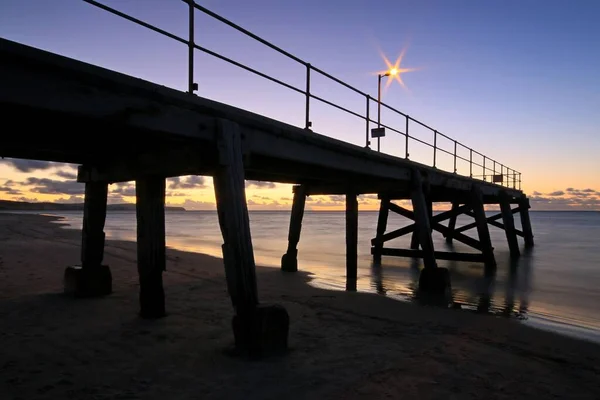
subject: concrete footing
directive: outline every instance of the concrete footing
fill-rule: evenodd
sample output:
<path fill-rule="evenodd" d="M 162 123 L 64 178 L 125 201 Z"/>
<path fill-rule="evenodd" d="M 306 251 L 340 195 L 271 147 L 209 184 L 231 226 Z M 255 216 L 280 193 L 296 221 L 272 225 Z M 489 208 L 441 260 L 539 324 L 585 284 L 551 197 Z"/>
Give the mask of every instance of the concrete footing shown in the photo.
<path fill-rule="evenodd" d="M 106 264 L 94 267 L 84 268 L 80 266 L 70 266 L 66 268 L 63 281 L 65 294 L 72 295 L 76 297 L 91 297 L 104 296 L 112 293 L 112 277 L 110 269 Z"/>
<path fill-rule="evenodd" d="M 234 315 L 232 323 L 235 340 L 236 353 L 253 358 L 257 358 L 265 356 L 282 354 L 286 352 L 288 347 L 289 321 L 289 316 L 285 308 L 279 305 L 259 305 L 251 310 Z"/>
<path fill-rule="evenodd" d="M 282 271 L 291 272 L 298 272 L 297 250 L 292 250 L 282 256 L 281 263 L 281 267 Z"/>
<path fill-rule="evenodd" d="M 425 268 L 420 272 L 418 293 L 421 300 L 438 303 L 447 302 L 451 299 L 451 280 L 449 271 L 445 268 L 436 267 L 438 268 Z"/>

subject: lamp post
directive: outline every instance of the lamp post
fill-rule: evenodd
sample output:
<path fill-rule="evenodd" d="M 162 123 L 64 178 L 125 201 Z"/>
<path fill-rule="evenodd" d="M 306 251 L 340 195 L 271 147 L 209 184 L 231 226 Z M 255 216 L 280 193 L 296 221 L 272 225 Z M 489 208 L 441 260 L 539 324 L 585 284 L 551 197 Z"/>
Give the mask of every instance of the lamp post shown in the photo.
<path fill-rule="evenodd" d="M 383 77 L 395 76 L 399 72 L 397 68 L 391 68 L 390 70 L 383 74 L 378 74 L 378 96 L 377 100 L 378 108 L 377 125 L 379 129 L 380 127 L 381 111 L 381 81 Z M 377 150 L 379 153 L 380 149 L 380 137 L 378 137 L 377 140 Z"/>

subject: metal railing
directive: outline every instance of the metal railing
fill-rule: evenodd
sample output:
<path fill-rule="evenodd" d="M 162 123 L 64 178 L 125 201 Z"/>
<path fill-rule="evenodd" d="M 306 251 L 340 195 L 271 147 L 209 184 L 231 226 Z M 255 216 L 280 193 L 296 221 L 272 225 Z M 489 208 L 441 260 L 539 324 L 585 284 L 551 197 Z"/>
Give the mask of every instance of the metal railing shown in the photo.
<path fill-rule="evenodd" d="M 409 151 L 412 142 L 419 143 L 433 149 L 433 161 L 431 166 L 436 168 L 438 154 L 447 154 L 453 158 L 453 172 L 457 174 L 457 162 L 461 161 L 468 162 L 470 177 L 521 190 L 521 173 L 504 165 L 398 110 L 385 103 L 376 101 L 377 99 L 301 59 L 234 23 L 198 4 L 193 0 L 180 0 L 189 6 L 189 37 L 186 39 L 176 35 L 94 0 L 82 0 L 88 3 L 188 46 L 188 93 L 193 94 L 198 88 L 194 80 L 194 51 L 198 50 L 301 94 L 305 96 L 305 129 L 310 129 L 312 124 L 310 120 L 310 104 L 313 99 L 338 109 L 365 121 L 365 142 L 367 149 L 370 144 L 370 132 L 371 124 L 377 123 L 369 117 L 371 102 L 400 116 L 405 118 L 404 131 L 382 123 L 378 125 L 397 134 L 404 136 L 404 157 L 409 160 Z M 219 21 L 298 63 L 306 68 L 305 88 L 301 89 L 220 54 L 197 44 L 194 39 L 195 27 L 195 11 L 199 11 Z M 311 93 L 311 74 L 318 74 L 364 97 L 366 106 L 364 115 L 349 109 L 324 98 Z M 433 144 L 409 134 L 409 128 L 415 124 L 433 133 Z M 440 137 L 450 141 L 453 145 L 453 149 L 449 150 L 437 145 Z M 462 156 L 458 153 L 459 149 L 468 151 L 469 158 Z"/>

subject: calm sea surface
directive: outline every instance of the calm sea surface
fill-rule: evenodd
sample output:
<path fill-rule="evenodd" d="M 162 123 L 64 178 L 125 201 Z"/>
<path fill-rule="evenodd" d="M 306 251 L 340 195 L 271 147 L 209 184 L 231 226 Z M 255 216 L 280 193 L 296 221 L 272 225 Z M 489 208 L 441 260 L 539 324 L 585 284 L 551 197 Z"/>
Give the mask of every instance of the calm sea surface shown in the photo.
<path fill-rule="evenodd" d="M 453 299 L 466 310 L 491 313 L 520 319 L 526 324 L 600 342 L 600 212 L 531 212 L 535 248 L 528 253 L 522 248 L 522 255 L 513 273 L 504 231 L 490 227 L 498 267 L 495 278 L 484 278 L 482 264 L 462 262 L 439 261 L 439 265 L 449 268 L 452 279 Z M 312 273 L 312 285 L 343 291 L 345 285 L 345 225 L 344 212 L 305 212 L 298 254 L 299 269 Z M 404 258 L 383 257 L 381 266 L 373 265 L 370 253 L 370 239 L 374 236 L 377 217 L 377 212 L 359 212 L 359 256 L 358 291 L 375 292 L 409 302 L 414 296 L 421 261 Z M 167 245 L 176 249 L 199 252 L 220 257 L 222 240 L 215 212 L 166 212 Z M 289 212 L 251 212 L 250 216 L 256 262 L 260 265 L 279 268 L 281 255 L 286 251 L 289 220 Z M 105 230 L 109 239 L 136 241 L 135 212 L 108 212 Z M 72 228 L 81 229 L 83 215 L 79 212 L 52 213 L 64 217 Z M 390 212 L 388 230 L 403 226 L 408 222 Z M 385 244 L 388 247 L 409 247 L 410 235 Z M 434 244 L 438 250 L 448 250 L 448 245 L 440 234 L 434 233 Z M 473 251 L 466 246 L 455 242 L 454 251 Z M 472 219 L 464 216 L 457 223 L 470 223 Z M 474 230 L 466 232 L 472 235 L 476 234 Z M 518 216 L 515 223 L 520 228 Z"/>

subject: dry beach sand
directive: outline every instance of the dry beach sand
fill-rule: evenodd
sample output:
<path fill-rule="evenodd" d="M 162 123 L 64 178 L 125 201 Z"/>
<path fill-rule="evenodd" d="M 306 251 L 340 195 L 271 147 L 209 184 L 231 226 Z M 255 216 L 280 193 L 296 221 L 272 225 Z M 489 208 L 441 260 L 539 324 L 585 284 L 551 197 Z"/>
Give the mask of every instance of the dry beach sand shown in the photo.
<path fill-rule="evenodd" d="M 49 216 L 0 214 L 0 399 L 370 399 L 395 398 L 443 399 L 496 398 L 501 399 L 600 398 L 600 346 L 523 326 L 516 321 L 457 310 L 418 306 L 371 294 L 328 291 L 309 286 L 307 273 L 285 274 L 274 268 L 258 268 L 259 289 L 262 302 L 284 304 L 290 315 L 290 352 L 286 356 L 252 362 L 228 355 L 234 341 L 230 323 L 233 311 L 226 291 L 221 260 L 206 255 L 169 250 L 165 286 L 168 317 L 154 321 L 139 320 L 135 243 L 107 241 L 105 261 L 112 268 L 114 293 L 106 298 L 73 300 L 61 294 L 63 268 L 78 262 L 80 238 L 78 231 L 61 229 Z"/>

